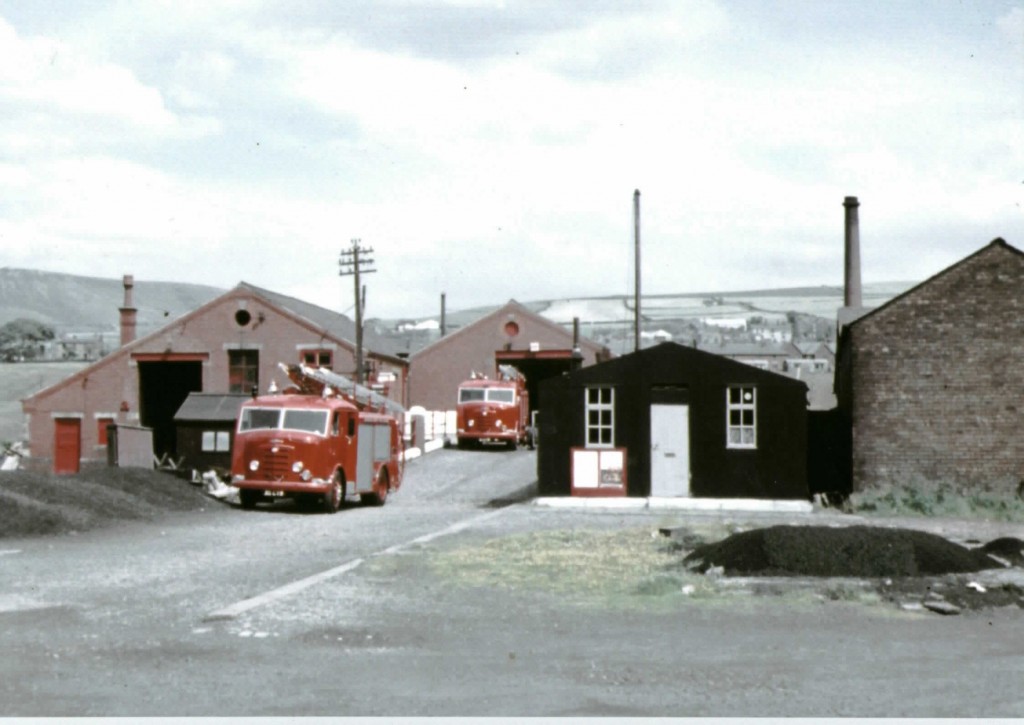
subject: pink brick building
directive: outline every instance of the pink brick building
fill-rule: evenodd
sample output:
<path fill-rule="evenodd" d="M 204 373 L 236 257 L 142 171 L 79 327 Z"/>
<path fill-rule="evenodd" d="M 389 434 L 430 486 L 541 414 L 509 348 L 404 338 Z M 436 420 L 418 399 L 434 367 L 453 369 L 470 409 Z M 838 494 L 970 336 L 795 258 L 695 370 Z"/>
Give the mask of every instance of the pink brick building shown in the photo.
<path fill-rule="evenodd" d="M 143 338 L 134 339 L 135 313 L 131 299 L 132 279 L 125 277 L 125 303 L 121 309 L 122 347 L 68 378 L 23 400 L 32 459 L 52 460 L 57 471 L 76 471 L 80 460 L 105 460 L 107 453 L 107 424 L 114 423 L 152 428 L 155 455 L 175 455 L 174 414 L 191 391 L 217 393 L 265 391 L 273 380 L 280 387 L 288 382 L 277 365 L 304 362 L 351 376 L 355 370 L 354 323 L 343 315 L 244 283 Z M 364 368 L 388 381 L 387 396 L 403 404 L 408 363 L 387 351 L 388 344 L 369 333 L 364 336 Z"/>
<path fill-rule="evenodd" d="M 526 375 L 532 406 L 536 407 L 538 399 L 537 386 L 540 380 L 569 371 L 574 366 L 586 366 L 610 357 L 608 348 L 574 334 L 570 330 L 535 313 L 511 299 L 506 305 L 424 348 L 411 357 L 408 384 L 410 406 L 421 406 L 429 410 L 451 410 L 455 408 L 458 385 L 474 372 L 494 377 L 499 364 L 511 364 Z"/>

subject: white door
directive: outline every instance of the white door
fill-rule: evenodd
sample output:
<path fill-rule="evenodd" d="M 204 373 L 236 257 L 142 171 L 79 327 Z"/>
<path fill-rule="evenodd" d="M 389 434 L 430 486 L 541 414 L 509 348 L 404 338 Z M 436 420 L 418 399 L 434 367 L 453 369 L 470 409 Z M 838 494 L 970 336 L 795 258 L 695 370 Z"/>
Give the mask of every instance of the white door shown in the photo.
<path fill-rule="evenodd" d="M 651 497 L 682 497 L 689 496 L 690 489 L 689 440 L 689 422 L 688 405 L 668 404 L 652 404 L 650 415 L 651 445 Z"/>

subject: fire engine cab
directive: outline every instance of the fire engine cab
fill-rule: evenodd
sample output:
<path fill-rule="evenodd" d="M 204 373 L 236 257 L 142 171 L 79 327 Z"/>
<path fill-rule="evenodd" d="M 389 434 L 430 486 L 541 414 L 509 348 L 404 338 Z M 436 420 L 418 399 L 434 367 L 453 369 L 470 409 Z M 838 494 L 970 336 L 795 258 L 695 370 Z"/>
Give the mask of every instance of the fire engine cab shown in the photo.
<path fill-rule="evenodd" d="M 238 488 L 242 508 L 252 508 L 261 501 L 289 498 L 308 504 L 318 503 L 323 511 L 335 513 L 347 497 L 357 494 L 364 503 L 383 505 L 390 491 L 396 491 L 401 485 L 403 444 L 399 422 L 401 406 L 332 372 L 299 366 L 281 366 L 295 385 L 282 393 L 255 397 L 241 406 L 234 441 L 232 460 L 232 485 Z"/>
<path fill-rule="evenodd" d="M 459 385 L 457 407 L 457 440 L 459 447 L 464 448 L 476 443 L 493 442 L 503 443 L 512 450 L 522 443 L 533 448 L 534 440 L 533 431 L 529 423 L 529 402 L 525 376 L 512 366 L 502 365 L 499 369 L 499 377 L 494 380 L 475 374 Z"/>

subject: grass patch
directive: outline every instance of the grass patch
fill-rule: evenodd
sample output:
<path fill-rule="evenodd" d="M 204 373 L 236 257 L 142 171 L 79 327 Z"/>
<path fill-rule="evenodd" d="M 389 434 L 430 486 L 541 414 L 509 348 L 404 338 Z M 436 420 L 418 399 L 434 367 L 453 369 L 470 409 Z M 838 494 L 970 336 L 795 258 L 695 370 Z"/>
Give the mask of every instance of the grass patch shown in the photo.
<path fill-rule="evenodd" d="M 659 602 L 673 602 L 721 594 L 707 577 L 687 572 L 679 567 L 679 552 L 669 539 L 647 527 L 614 531 L 574 530 L 549 531 L 515 535 L 429 554 L 429 565 L 433 573 L 451 584 L 463 587 L 491 587 L 522 592 L 544 592 L 579 605 L 647 606 Z"/>
<path fill-rule="evenodd" d="M 885 486 L 851 494 L 848 503 L 848 509 L 851 513 L 884 516 L 904 516 L 974 518 L 1011 522 L 1024 522 L 1024 501 L 1012 492 L 1004 492 L 977 490 L 963 490 L 947 484 L 935 486 L 903 484 Z"/>

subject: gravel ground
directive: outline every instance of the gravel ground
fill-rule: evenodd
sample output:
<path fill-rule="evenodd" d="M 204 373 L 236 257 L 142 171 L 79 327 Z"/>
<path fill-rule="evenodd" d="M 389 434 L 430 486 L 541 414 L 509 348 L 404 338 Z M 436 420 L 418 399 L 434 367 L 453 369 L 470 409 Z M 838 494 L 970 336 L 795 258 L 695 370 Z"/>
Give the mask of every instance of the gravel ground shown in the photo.
<path fill-rule="evenodd" d="M 937 594 L 955 605 L 954 589 L 968 583 L 944 578 L 968 576 L 989 587 L 991 572 L 896 579 L 881 593 L 885 578 L 718 576 L 688 572 L 681 559 L 699 544 L 774 526 L 877 526 L 935 533 L 969 547 L 1024 534 L 1021 524 L 936 519 L 872 520 L 824 511 L 801 515 L 547 509 L 529 504 L 535 467 L 534 454 L 442 451 L 410 463 L 402 489 L 382 508 L 347 506 L 336 515 L 308 514 L 282 502 L 247 513 L 207 499 L 202 511 L 180 511 L 151 522 L 146 518 L 77 535 L 7 540 L 3 548 L 22 552 L 0 558 L 4 571 L 0 612 L 0 715 L 598 716 L 1022 717 L 1024 611 L 1018 605 L 963 608 L 960 616 L 941 616 L 923 606 Z M 634 531 L 672 566 L 650 581 L 668 586 L 634 587 L 617 568 L 619 582 L 596 566 L 608 562 L 595 550 L 608 543 L 641 546 L 627 534 Z M 294 595 L 224 621 L 203 620 L 215 609 L 355 557 L 364 565 Z M 451 535 L 410 543 L 457 521 L 470 522 Z M 694 536 L 673 552 L 665 532 L 682 529 Z M 479 576 L 489 556 L 500 567 Z M 920 592 L 898 587 L 909 580 L 921 586 Z M 535 558 L 565 548 L 571 555 Z"/>

